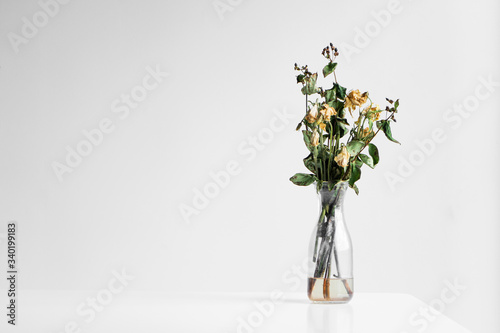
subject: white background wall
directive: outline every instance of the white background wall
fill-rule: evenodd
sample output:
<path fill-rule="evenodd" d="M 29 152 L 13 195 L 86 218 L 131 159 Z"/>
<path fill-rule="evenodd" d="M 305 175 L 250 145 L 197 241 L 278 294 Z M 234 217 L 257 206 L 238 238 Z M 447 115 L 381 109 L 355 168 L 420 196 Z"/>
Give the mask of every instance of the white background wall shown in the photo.
<path fill-rule="evenodd" d="M 304 100 L 294 80 L 294 61 L 320 71 L 324 62 L 319 52 L 331 41 L 340 48 L 338 79 L 344 87 L 370 91 L 372 97 L 382 103 L 385 97 L 400 98 L 402 107 L 392 132 L 402 146 L 377 138 L 382 160 L 375 170 L 364 169 L 358 197 L 351 191 L 344 206 L 355 249 L 356 291 L 365 292 L 409 293 L 427 302 L 438 297 L 447 280 L 457 280 L 468 288 L 445 310 L 446 314 L 473 332 L 499 332 L 500 286 L 499 241 L 498 108 L 500 96 L 499 2 L 492 0 L 463 1 L 402 0 L 381 29 L 372 13 L 388 9 L 390 1 L 253 1 L 220 0 L 232 9 L 218 13 L 212 1 L 69 1 L 44 23 L 39 2 L 2 0 L 0 6 L 0 224 L 13 220 L 19 222 L 22 289 L 100 289 L 112 270 L 124 267 L 137 277 L 132 288 L 168 291 L 263 291 L 279 288 L 286 291 L 293 285 L 283 275 L 303 261 L 317 212 L 315 190 L 295 187 L 287 179 L 296 172 L 305 172 L 301 159 L 307 155 L 299 133 L 293 131 L 303 112 Z M 60 182 L 53 169 L 53 162 L 65 163 L 67 145 L 74 150 L 85 137 L 81 131 L 94 129 L 107 117 L 114 127 L 71 173 L 64 173 Z M 183 220 L 179 207 L 192 204 L 196 189 L 201 190 L 212 181 L 210 174 L 223 170 L 230 161 L 237 161 L 240 171 L 199 214 Z M 419 143 L 429 139 L 438 127 L 446 137 L 400 182 L 391 187 L 385 176 L 389 173 L 397 174 L 403 160 L 418 157 Z M 169 74 L 125 117 L 121 96 L 141 85 L 149 67 Z M 278 111 L 293 115 L 253 157 L 248 151 L 251 139 L 268 127 Z M 32 23 L 34 14 L 40 26 L 30 35 L 23 18 Z M 465 102 L 470 110 L 460 115 L 452 108 Z M 487 95 L 474 106 L 476 88 Z M 480 78 L 497 82 L 488 92 Z M 363 41 L 359 34 L 367 28 L 372 36 Z M 13 34 L 26 39 L 13 47 Z M 357 48 L 356 54 L 344 50 L 349 46 Z"/>

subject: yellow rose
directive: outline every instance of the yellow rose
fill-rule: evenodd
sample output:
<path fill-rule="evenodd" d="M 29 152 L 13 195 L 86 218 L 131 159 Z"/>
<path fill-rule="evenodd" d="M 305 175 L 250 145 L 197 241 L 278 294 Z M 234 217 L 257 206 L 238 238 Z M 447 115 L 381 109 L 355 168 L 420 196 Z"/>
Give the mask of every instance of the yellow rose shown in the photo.
<path fill-rule="evenodd" d="M 361 95 L 359 91 L 360 90 L 351 90 L 348 94 L 345 99 L 344 107 L 348 109 L 352 117 L 352 112 L 350 112 L 356 108 L 356 106 L 360 106 L 359 101 L 360 97 L 361 99 Z"/>
<path fill-rule="evenodd" d="M 346 95 L 344 107 L 348 109 L 352 117 L 352 113 L 351 111 L 355 109 L 356 106 L 360 106 L 366 103 L 366 102 L 368 98 L 368 92 L 361 94 L 359 90 L 355 89 L 357 90 L 351 90 L 347 96 Z"/>
<path fill-rule="evenodd" d="M 318 111 L 316 103 L 309 111 L 306 116 L 306 120 L 310 123 L 314 123 L 316 120 L 318 115 Z"/>
<path fill-rule="evenodd" d="M 341 167 L 347 167 L 348 165 L 350 156 L 347 150 L 346 146 L 342 146 L 341 152 L 334 158 L 334 161 Z"/>
<path fill-rule="evenodd" d="M 315 129 L 312 134 L 311 139 L 311 145 L 314 146 L 318 146 L 319 144 L 319 134 L 316 129 Z"/>
<path fill-rule="evenodd" d="M 354 90 L 350 91 L 347 97 L 348 97 L 353 105 L 358 106 L 360 105 L 359 102 L 361 98 L 361 94 L 359 90 L 355 89 L 357 90 Z"/>

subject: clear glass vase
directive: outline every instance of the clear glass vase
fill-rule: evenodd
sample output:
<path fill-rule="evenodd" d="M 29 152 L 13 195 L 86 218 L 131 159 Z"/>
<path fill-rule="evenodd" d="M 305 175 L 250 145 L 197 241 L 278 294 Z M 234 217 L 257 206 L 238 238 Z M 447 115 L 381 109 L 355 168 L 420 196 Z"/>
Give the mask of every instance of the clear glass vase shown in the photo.
<path fill-rule="evenodd" d="M 348 187 L 348 182 L 338 182 L 330 191 L 328 182 L 324 182 L 319 190 L 320 214 L 313 232 L 310 243 L 309 252 L 308 277 L 308 296 L 311 301 L 321 303 L 347 303 L 353 298 L 353 259 L 351 239 L 345 223 L 343 209 L 343 200 Z"/>

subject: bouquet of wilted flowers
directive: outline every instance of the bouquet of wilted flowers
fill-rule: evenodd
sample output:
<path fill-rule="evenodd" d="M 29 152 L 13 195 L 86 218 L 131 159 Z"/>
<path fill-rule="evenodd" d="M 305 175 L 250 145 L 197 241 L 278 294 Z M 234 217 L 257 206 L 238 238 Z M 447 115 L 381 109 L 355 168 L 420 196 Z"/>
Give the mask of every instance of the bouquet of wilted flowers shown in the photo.
<path fill-rule="evenodd" d="M 289 179 L 296 185 L 305 186 L 312 184 L 316 181 L 318 190 L 322 188 L 323 182 L 328 182 L 330 190 L 339 182 L 347 181 L 357 194 L 359 193 L 356 183 L 360 178 L 362 165 L 366 164 L 373 169 L 379 161 L 379 153 L 377 148 L 371 141 L 381 130 L 389 140 L 398 143 L 392 136 L 390 123 L 397 120 L 393 117 L 398 110 L 399 100 L 386 99 L 390 105 L 382 109 L 370 99 L 368 92 L 361 93 L 357 90 L 351 90 L 348 94 L 345 87 L 338 84 L 335 72 L 337 65 L 335 60 L 339 53 L 337 49 L 331 44 L 323 49 L 322 55 L 329 61 L 322 70 L 324 78 L 333 73 L 334 81 L 332 88 L 326 90 L 316 86 L 318 74 L 310 72 L 307 66 L 300 67 L 295 63 L 295 70 L 300 72 L 297 76 L 297 82 L 302 85 L 301 91 L 306 97 L 306 114 L 298 125 L 297 130 L 304 126 L 303 135 L 304 142 L 310 153 L 303 161 L 305 166 L 313 174 L 298 173 Z M 351 118 L 352 126 L 347 118 L 346 110 Z M 310 98 L 315 95 L 315 99 Z"/>

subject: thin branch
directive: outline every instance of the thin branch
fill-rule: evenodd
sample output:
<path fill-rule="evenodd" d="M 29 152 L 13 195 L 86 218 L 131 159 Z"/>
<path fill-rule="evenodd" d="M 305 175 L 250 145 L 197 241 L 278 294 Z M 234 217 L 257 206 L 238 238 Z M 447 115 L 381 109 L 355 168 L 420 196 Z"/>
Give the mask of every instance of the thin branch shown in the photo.
<path fill-rule="evenodd" d="M 369 144 L 374 138 L 377 135 L 381 128 L 379 127 L 377 131 L 375 133 L 370 139 L 370 140 L 366 142 L 362 149 L 357 153 L 353 160 L 354 162 L 359 155 Z M 388 121 L 391 117 L 396 111 L 394 111 L 383 121 Z"/>

